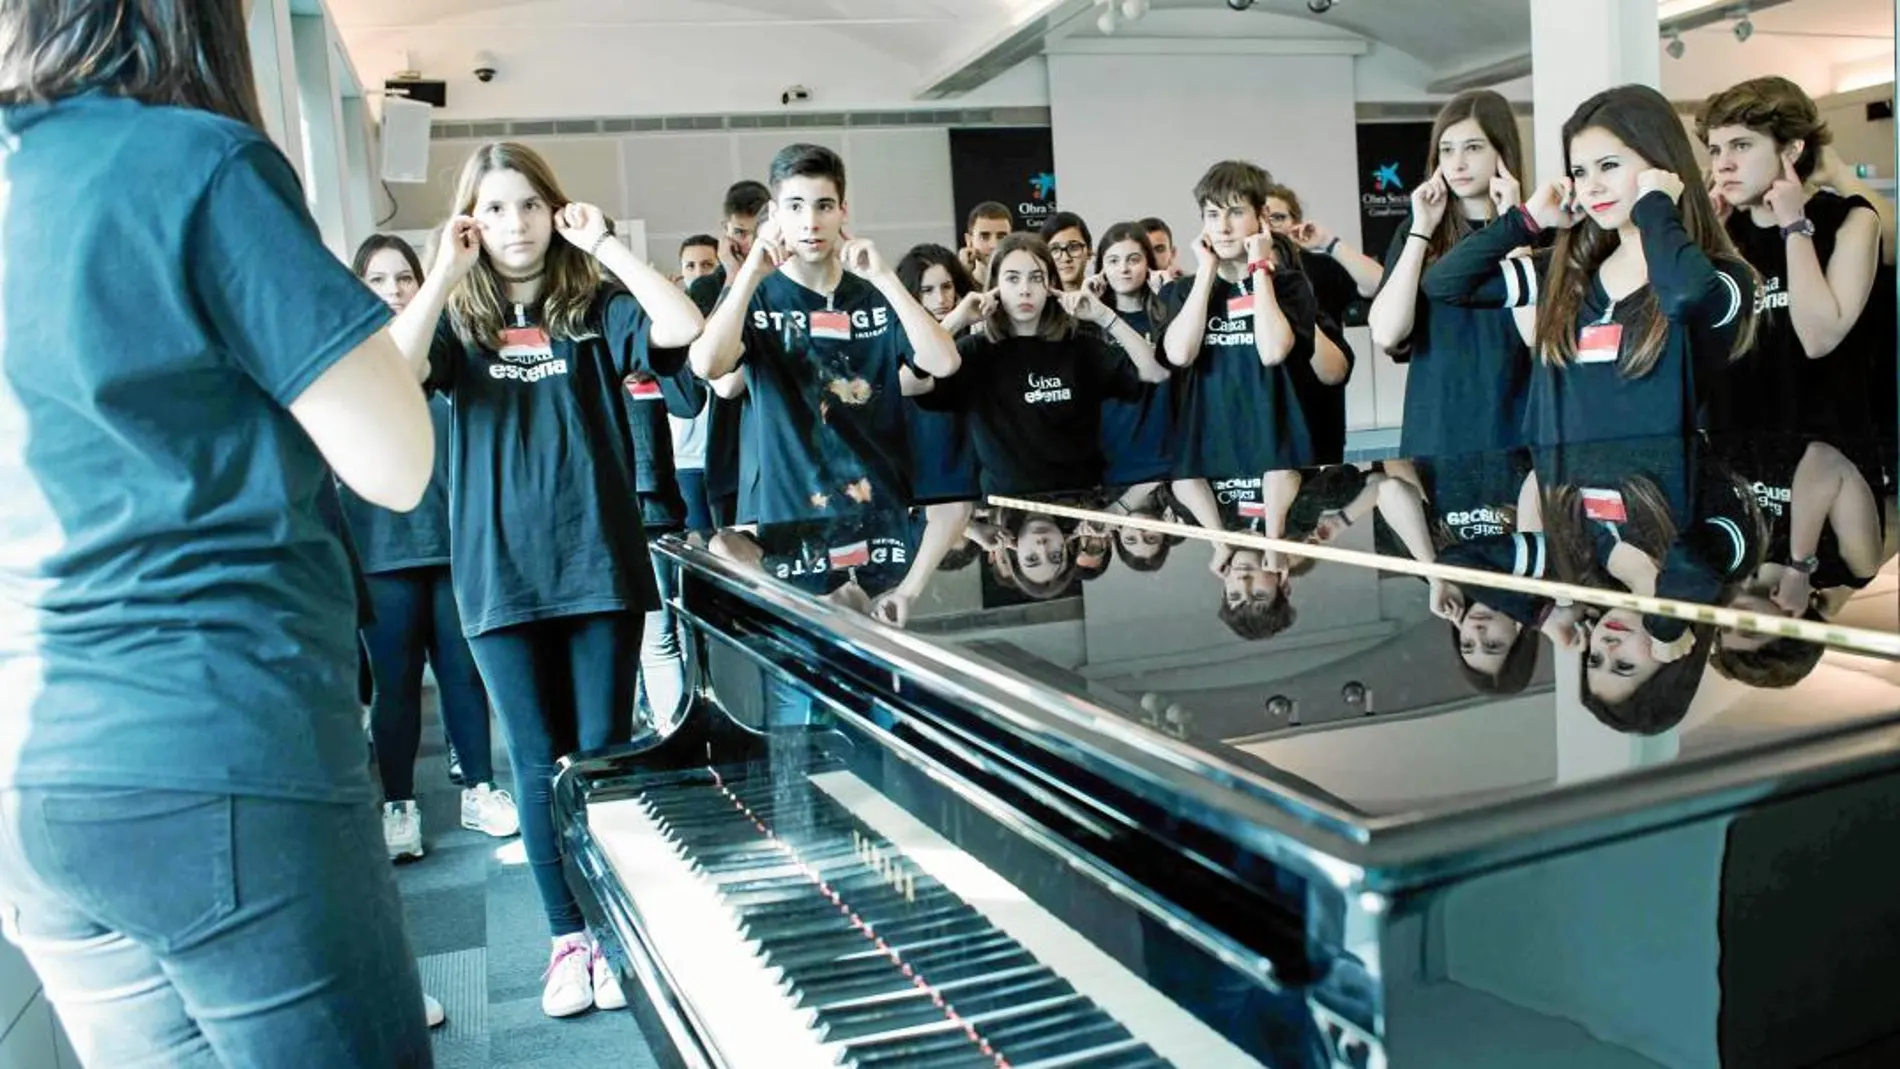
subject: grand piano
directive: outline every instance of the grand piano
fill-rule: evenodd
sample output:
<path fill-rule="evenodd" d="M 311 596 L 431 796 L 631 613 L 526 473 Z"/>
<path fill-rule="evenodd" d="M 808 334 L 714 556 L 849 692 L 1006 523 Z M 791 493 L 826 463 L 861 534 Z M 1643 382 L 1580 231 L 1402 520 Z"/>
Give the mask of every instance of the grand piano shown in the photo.
<path fill-rule="evenodd" d="M 1421 552 L 1444 568 L 1492 568 L 1497 588 L 1466 581 L 1458 600 L 1539 614 L 1506 643 L 1446 620 L 1446 583 L 1409 572 L 1410 501 L 1450 495 L 1451 465 L 1401 486 L 1399 465 L 1306 478 L 1336 496 L 1305 536 L 1314 556 L 1293 561 L 1248 542 L 1289 489 L 1254 478 L 1207 484 L 1230 523 L 1216 533 L 1098 500 L 994 513 L 1010 546 L 937 571 L 893 613 L 864 576 L 898 573 L 928 536 L 919 515 L 779 538 L 760 531 L 754 556 L 664 539 L 656 552 L 688 650 L 689 704 L 621 748 L 567 759 L 555 786 L 569 879 L 622 973 L 645 1032 L 665 1063 L 702 1069 L 843 1066 L 1210 1069 L 1859 1067 L 1900 1065 L 1900 667 L 1858 638 L 1894 631 L 1892 582 L 1877 578 L 1822 624 L 1778 640 L 1778 657 L 1804 666 L 1771 686 L 1735 667 L 1703 669 L 1662 722 L 1621 720 L 1591 696 L 1623 662 L 1545 625 L 1576 604 L 1542 590 L 1541 543 L 1506 540 L 1490 555 Z M 1673 604 L 1701 658 L 1716 605 Z M 1681 457 L 1629 459 L 1667 492 Z M 1471 542 L 1489 536 L 1487 514 L 1462 509 Z M 1049 557 L 1076 575 L 1052 594 Z"/>

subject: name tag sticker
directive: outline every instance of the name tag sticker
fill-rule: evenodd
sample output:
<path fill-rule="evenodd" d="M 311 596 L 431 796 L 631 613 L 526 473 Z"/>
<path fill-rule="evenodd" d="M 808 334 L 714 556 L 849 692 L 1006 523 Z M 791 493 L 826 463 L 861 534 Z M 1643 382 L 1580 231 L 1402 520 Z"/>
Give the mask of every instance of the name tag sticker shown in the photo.
<path fill-rule="evenodd" d="M 1254 310 L 1254 295 L 1250 293 L 1242 293 L 1227 299 L 1227 317 L 1232 318 L 1252 315 Z"/>
<path fill-rule="evenodd" d="M 1264 501 L 1240 501 L 1238 505 L 1238 515 L 1244 518 L 1264 518 L 1267 512 Z"/>
<path fill-rule="evenodd" d="M 847 313 L 834 310 L 813 311 L 810 320 L 810 333 L 815 338 L 848 341 L 852 338 L 851 320 Z"/>
<path fill-rule="evenodd" d="M 502 355 L 551 355 L 551 345 L 549 337 L 543 328 L 537 326 L 504 329 L 502 333 L 502 345 L 500 351 Z"/>
<path fill-rule="evenodd" d="M 625 383 L 629 396 L 636 401 L 658 401 L 663 399 L 661 388 L 657 380 L 628 378 Z"/>
<path fill-rule="evenodd" d="M 1579 336 L 1577 347 L 1579 363 L 1597 363 L 1614 362 L 1619 356 L 1622 331 L 1621 324 L 1593 324 L 1583 328 Z"/>
<path fill-rule="evenodd" d="M 869 543 L 862 541 L 841 547 L 834 547 L 829 550 L 830 565 L 834 568 L 846 568 L 866 565 L 870 562 Z"/>
<path fill-rule="evenodd" d="M 1628 517 L 1623 497 L 1616 490 L 1583 488 L 1581 496 L 1585 513 L 1589 519 L 1610 523 L 1626 523 Z"/>

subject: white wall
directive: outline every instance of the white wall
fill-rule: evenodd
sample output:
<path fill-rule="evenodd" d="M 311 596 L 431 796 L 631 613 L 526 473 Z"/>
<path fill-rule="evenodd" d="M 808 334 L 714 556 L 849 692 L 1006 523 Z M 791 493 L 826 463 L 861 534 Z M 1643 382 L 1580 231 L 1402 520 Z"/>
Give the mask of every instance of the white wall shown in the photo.
<path fill-rule="evenodd" d="M 1233 157 L 1249 158 L 1301 193 L 1310 216 L 1328 220 L 1351 240 L 1358 241 L 1353 56 L 1222 54 L 1223 42 L 1202 41 L 1203 55 L 1052 55 L 1048 57 L 1051 118 L 1060 205 L 1081 214 L 1097 232 L 1115 221 L 1157 214 L 1167 220 L 1185 249 L 1200 225 L 1191 189 L 1210 164 Z"/>
<path fill-rule="evenodd" d="M 364 79 L 379 86 L 399 68 L 401 51 L 411 51 L 423 76 L 447 82 L 447 107 L 437 110 L 441 120 L 524 119 L 590 116 L 713 114 L 780 110 L 782 89 L 795 83 L 810 87 L 814 96 L 803 110 L 884 109 L 921 106 L 914 95 L 929 73 L 897 52 L 820 25 L 754 26 L 708 30 L 689 24 L 645 27 L 639 32 L 514 29 L 499 43 L 494 28 L 443 24 L 426 28 L 345 29 L 344 41 Z M 1047 100 L 1039 63 L 1031 61 L 948 106 L 1042 106 Z M 497 55 L 497 78 L 485 84 L 472 77 L 470 56 L 480 48 Z"/>

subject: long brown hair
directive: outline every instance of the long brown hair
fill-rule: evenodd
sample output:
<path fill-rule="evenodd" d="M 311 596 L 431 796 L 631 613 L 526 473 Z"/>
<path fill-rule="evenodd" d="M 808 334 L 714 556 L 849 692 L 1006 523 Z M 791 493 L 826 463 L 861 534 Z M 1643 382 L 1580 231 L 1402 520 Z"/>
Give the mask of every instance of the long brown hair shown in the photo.
<path fill-rule="evenodd" d="M 1108 251 L 1115 245 L 1125 240 L 1138 244 L 1150 272 L 1155 270 L 1156 254 L 1146 229 L 1136 222 L 1121 222 L 1113 225 L 1102 235 L 1097 247 L 1096 264 L 1099 272 Z M 1156 338 L 1160 337 L 1166 325 L 1167 309 L 1159 294 L 1151 285 L 1138 294 L 1150 322 L 1150 328 Z M 1103 302 L 1119 314 L 1116 295 L 1111 288 L 1104 288 Z"/>
<path fill-rule="evenodd" d="M 602 280 L 596 261 L 555 232 L 551 234 L 545 261 L 545 275 L 540 298 L 540 321 L 550 336 L 577 339 L 590 335 L 589 316 Z M 554 214 L 570 204 L 545 159 L 528 146 L 511 142 L 492 142 L 479 147 L 468 160 L 459 176 L 450 215 L 473 214 L 481 182 L 490 173 L 511 170 L 522 174 Z M 483 249 L 475 266 L 457 283 L 447 302 L 453 328 L 464 344 L 499 348 L 507 303 L 506 285 Z"/>
<path fill-rule="evenodd" d="M 149 104 L 192 108 L 215 113 L 265 131 L 257 97 L 242 0 L 7 0 L 0 4 L 0 106 L 50 102 L 96 89 Z"/>
<path fill-rule="evenodd" d="M 1571 174 L 1570 145 L 1585 129 L 1600 129 L 1619 139 L 1648 166 L 1672 172 L 1684 182 L 1677 205 L 1688 235 L 1708 257 L 1739 264 L 1740 258 L 1718 218 L 1700 177 L 1702 164 L 1673 106 L 1654 88 L 1634 83 L 1601 92 L 1582 103 L 1562 128 L 1563 174 Z M 1533 349 L 1548 363 L 1563 367 L 1575 358 L 1578 322 L 1593 276 L 1621 241 L 1618 234 L 1587 219 L 1557 233 L 1537 315 Z M 1652 287 L 1645 287 L 1636 294 L 1635 344 L 1624 346 L 1617 368 L 1624 378 L 1638 378 L 1650 372 L 1660 356 L 1669 328 Z M 1755 331 L 1753 300 L 1745 293 L 1732 355 L 1739 356 L 1751 347 Z"/>
<path fill-rule="evenodd" d="M 352 271 L 359 278 L 366 276 L 371 261 L 377 253 L 387 250 L 394 250 L 402 257 L 414 275 L 419 286 L 424 280 L 425 274 L 417 251 L 404 239 L 398 235 L 378 233 L 366 238 L 358 248 L 352 262 Z"/>
<path fill-rule="evenodd" d="M 1063 307 L 1060 300 L 1060 277 L 1047 243 L 1037 234 L 1019 231 L 1009 235 L 1000 242 L 991 257 L 992 283 L 1000 284 L 995 275 L 1000 273 L 1003 262 L 1010 254 L 1020 251 L 1031 253 L 1045 273 L 1048 295 L 1038 323 L 1036 337 L 1043 340 L 1062 340 L 1074 335 L 1076 322 Z M 996 343 L 1015 337 L 1011 318 L 1000 299 L 994 310 L 984 322 L 989 338 Z"/>
<path fill-rule="evenodd" d="M 1434 121 L 1422 181 L 1431 181 L 1439 168 L 1440 144 L 1450 127 L 1466 120 L 1474 120 L 1507 169 L 1522 181 L 1526 180 L 1521 140 L 1514 112 L 1506 98 L 1492 90 L 1474 89 L 1458 93 L 1440 109 Z M 1427 245 L 1425 264 L 1430 265 L 1476 228 L 1464 215 L 1456 196 L 1447 190 L 1448 204 Z"/>

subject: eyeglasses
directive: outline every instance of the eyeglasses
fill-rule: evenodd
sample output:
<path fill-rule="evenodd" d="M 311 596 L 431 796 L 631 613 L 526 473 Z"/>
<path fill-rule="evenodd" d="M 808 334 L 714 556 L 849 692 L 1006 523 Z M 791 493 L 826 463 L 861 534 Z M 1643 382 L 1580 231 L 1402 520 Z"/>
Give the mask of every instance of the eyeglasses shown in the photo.
<path fill-rule="evenodd" d="M 1049 246 L 1052 255 L 1059 258 L 1078 258 L 1083 256 L 1087 253 L 1088 247 L 1085 243 L 1079 242 L 1060 243 Z"/>

